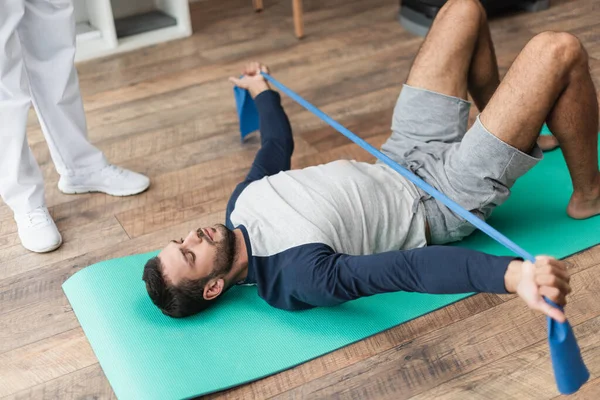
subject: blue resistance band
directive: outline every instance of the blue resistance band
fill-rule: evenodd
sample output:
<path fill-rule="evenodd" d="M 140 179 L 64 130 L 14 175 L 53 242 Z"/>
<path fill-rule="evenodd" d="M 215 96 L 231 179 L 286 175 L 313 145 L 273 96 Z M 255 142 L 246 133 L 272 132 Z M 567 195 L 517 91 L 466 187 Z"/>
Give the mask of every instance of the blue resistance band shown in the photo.
<path fill-rule="evenodd" d="M 535 264 L 535 257 L 485 222 L 472 214 L 445 195 L 427 183 L 410 171 L 400 165 L 330 117 L 268 74 L 261 74 L 274 86 L 365 150 L 380 160 L 427 193 L 443 203 L 450 209 L 498 242 L 522 258 Z M 576 392 L 589 378 L 589 373 L 582 359 L 580 350 L 569 322 L 560 323 L 548 317 L 548 336 L 552 362 L 558 390 L 563 394 L 570 394 Z M 248 91 L 235 87 L 234 91 L 239 119 L 242 138 L 259 128 L 259 122 L 256 108 Z M 552 306 L 563 309 L 548 299 L 544 299 Z"/>

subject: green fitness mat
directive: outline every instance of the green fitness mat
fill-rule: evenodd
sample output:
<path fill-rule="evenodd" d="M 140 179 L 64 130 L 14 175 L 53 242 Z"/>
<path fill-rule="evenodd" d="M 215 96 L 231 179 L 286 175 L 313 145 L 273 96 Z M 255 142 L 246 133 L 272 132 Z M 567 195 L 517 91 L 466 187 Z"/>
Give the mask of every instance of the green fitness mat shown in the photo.
<path fill-rule="evenodd" d="M 471 295 L 430 295 L 400 292 L 360 299 L 337 307 L 295 312 L 283 311 L 272 308 L 259 298 L 254 287 L 236 287 L 226 293 L 218 305 L 199 315 L 185 319 L 172 319 L 163 315 L 150 301 L 141 278 L 144 262 L 156 252 L 105 261 L 88 267 L 78 272 L 64 283 L 63 288 L 82 327 L 118 399 L 181 399 L 226 389 L 284 370 L 445 306 Z M 567 169 L 559 149 L 545 155 L 544 160 L 517 183 L 509 200 L 493 214 L 490 223 L 532 254 L 547 254 L 561 258 L 597 244 L 600 238 L 600 216 L 579 222 L 568 218 L 565 212 L 572 188 Z M 500 255 L 508 254 L 504 248 L 479 232 L 458 245 Z"/>

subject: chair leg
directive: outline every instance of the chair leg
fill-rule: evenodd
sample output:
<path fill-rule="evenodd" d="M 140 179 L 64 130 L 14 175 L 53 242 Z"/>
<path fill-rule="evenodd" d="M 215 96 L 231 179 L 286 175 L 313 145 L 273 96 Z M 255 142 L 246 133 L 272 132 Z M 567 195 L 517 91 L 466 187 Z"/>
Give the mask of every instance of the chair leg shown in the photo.
<path fill-rule="evenodd" d="M 255 12 L 259 12 L 263 10 L 263 0 L 253 0 L 253 4 L 254 6 Z"/>
<path fill-rule="evenodd" d="M 301 39 L 304 35 L 303 9 L 302 0 L 293 0 L 293 14 L 295 34 L 298 39 Z"/>

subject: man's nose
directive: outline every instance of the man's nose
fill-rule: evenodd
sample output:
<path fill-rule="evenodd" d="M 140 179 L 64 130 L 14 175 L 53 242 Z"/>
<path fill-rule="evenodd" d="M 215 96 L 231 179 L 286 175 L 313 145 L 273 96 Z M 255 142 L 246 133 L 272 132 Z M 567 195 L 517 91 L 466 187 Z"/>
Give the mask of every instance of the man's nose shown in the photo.
<path fill-rule="evenodd" d="M 198 236 L 197 232 L 192 230 L 193 231 L 190 231 L 186 239 L 187 242 L 190 243 L 197 243 L 201 241 L 201 240 Z"/>

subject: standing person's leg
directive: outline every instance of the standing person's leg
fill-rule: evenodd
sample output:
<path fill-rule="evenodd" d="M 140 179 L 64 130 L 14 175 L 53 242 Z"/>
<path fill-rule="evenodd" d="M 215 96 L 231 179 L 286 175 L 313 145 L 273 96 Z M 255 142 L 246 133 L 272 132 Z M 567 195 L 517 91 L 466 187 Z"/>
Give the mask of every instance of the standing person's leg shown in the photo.
<path fill-rule="evenodd" d="M 542 126 L 545 121 L 560 143 L 573 183 L 573 192 L 567 211 L 571 217 L 581 219 L 600 214 L 600 173 L 598 167 L 598 103 L 593 82 L 590 76 L 587 53 L 577 38 L 567 33 L 544 32 L 532 39 L 519 55 L 480 117 L 481 124 L 503 142 L 526 153 L 533 149 Z"/>
<path fill-rule="evenodd" d="M 18 33 L 21 41 L 25 66 L 30 82 L 32 99 L 48 144 L 53 161 L 61 177 L 58 188 L 67 193 L 77 193 L 99 191 L 118 196 L 136 194 L 146 189 L 150 181 L 144 176 L 108 164 L 101 151 L 87 141 L 87 127 L 74 60 L 75 52 L 75 24 L 72 0 L 26 0 L 24 17 L 18 28 Z"/>
<path fill-rule="evenodd" d="M 85 115 L 79 89 L 77 72 L 74 66 L 75 46 L 75 27 L 73 17 L 73 5 L 71 0 L 54 1 L 50 2 L 41 0 L 25 0 L 25 15 L 18 29 L 18 34 L 22 44 L 25 65 L 30 82 L 32 99 L 53 160 L 57 171 L 62 175 L 103 169 L 107 164 L 102 153 L 88 142 Z"/>
<path fill-rule="evenodd" d="M 27 143 L 26 130 L 27 117 L 31 101 L 28 81 L 23 63 L 21 44 L 18 37 L 17 30 L 25 13 L 24 0 L 4 0 L 0 14 L 0 46 L 3 50 L 0 55 L 0 195 L 14 213 L 23 246 L 30 250 L 38 252 L 50 251 L 60 246 L 62 239 L 45 206 L 43 178 L 38 165 Z"/>

